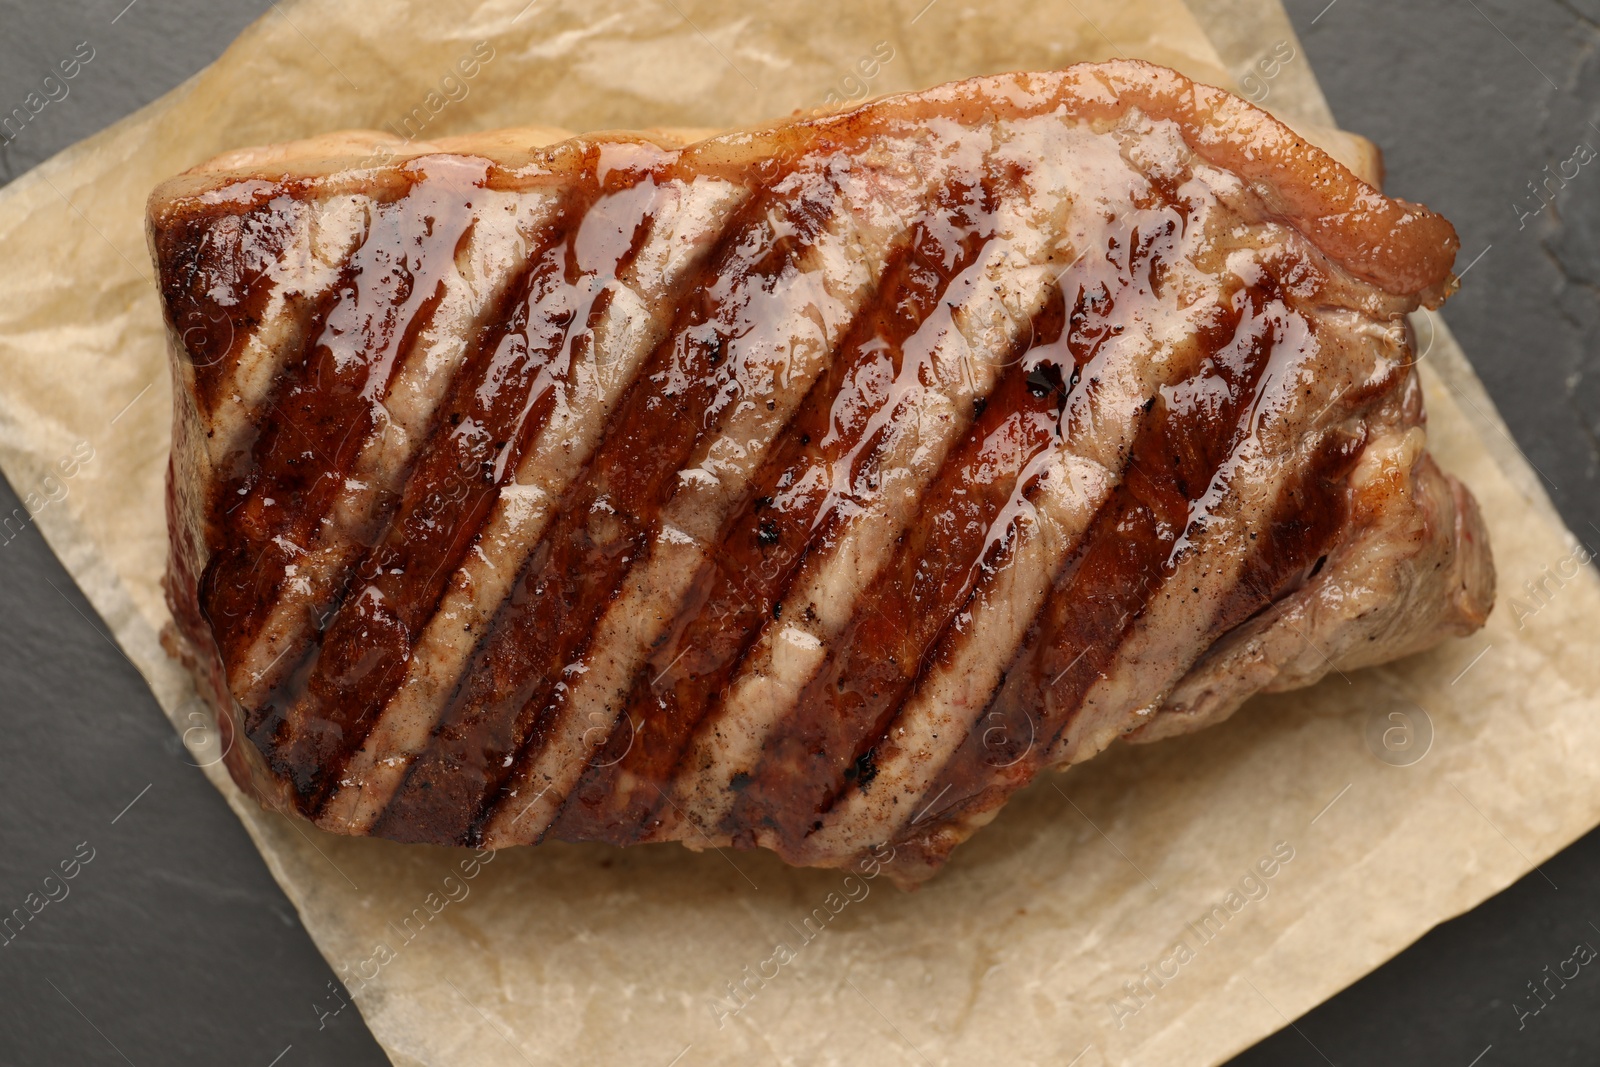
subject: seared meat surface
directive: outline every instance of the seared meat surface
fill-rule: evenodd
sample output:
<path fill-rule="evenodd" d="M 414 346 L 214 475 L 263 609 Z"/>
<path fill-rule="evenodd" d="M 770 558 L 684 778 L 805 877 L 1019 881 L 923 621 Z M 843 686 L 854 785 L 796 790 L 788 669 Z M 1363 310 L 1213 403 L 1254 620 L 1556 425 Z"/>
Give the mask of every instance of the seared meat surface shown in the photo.
<path fill-rule="evenodd" d="M 720 136 L 512 131 L 406 146 L 355 133 L 231 155 L 167 182 L 151 197 L 150 237 L 172 342 L 175 413 L 169 488 L 171 641 L 216 707 L 233 777 L 263 802 L 341 833 L 495 847 L 557 839 L 770 847 L 792 863 L 837 866 L 892 841 L 902 883 L 924 878 L 1039 770 L 1089 759 L 1118 737 L 1159 738 L 1225 718 L 1249 695 L 1407 654 L 1481 625 L 1492 601 L 1493 567 L 1472 498 L 1428 458 L 1407 313 L 1446 296 L 1457 238 L 1443 218 L 1382 195 L 1256 108 L 1162 68 L 1127 62 L 989 77 Z"/>

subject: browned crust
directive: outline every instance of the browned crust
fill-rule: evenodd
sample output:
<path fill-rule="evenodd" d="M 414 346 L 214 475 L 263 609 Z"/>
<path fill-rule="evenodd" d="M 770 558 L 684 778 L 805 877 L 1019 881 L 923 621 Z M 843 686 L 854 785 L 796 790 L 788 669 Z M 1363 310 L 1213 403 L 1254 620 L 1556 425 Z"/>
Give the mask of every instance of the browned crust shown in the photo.
<path fill-rule="evenodd" d="M 579 164 L 609 144 L 645 144 L 678 173 L 745 178 L 770 160 L 778 169 L 798 156 L 922 126 L 935 117 L 970 126 L 990 116 L 1000 101 L 1009 117 L 1049 116 L 1108 125 L 1131 112 L 1175 124 L 1193 156 L 1241 177 L 1275 220 L 1296 229 L 1331 263 L 1386 294 L 1395 308 L 1441 301 L 1453 283 L 1450 269 L 1458 243 L 1450 223 L 1422 208 L 1387 197 L 1263 111 L 1223 92 L 1151 64 L 1123 61 L 1051 72 L 997 75 L 876 101 L 841 114 L 804 117 L 684 143 L 693 134 L 676 131 L 582 135 L 549 143 L 561 132 L 526 128 L 425 144 L 385 142 L 361 131 L 229 154 L 160 186 L 151 197 L 149 224 L 163 280 L 184 265 L 167 262 L 162 251 L 184 245 L 162 239 L 185 227 L 201 232 L 211 219 L 274 196 L 326 196 L 338 191 L 396 193 L 416 179 L 415 161 L 439 155 L 488 161 L 484 185 L 511 190 L 568 180 Z M 275 775 L 244 730 L 245 713 L 229 691 L 213 626 L 200 609 L 197 586 L 220 531 L 206 528 L 208 473 L 202 470 L 203 431 L 192 391 L 193 356 L 178 337 L 173 345 L 176 408 L 168 503 L 173 550 L 166 588 L 179 635 L 168 647 L 185 660 L 216 708 L 230 772 L 241 786 L 271 807 L 294 812 L 303 806 L 292 785 Z M 1017 781 L 996 780 L 931 823 L 904 841 L 931 873 L 955 843 L 988 818 Z M 1176 522 L 1188 501 L 1187 489 L 1166 494 Z"/>

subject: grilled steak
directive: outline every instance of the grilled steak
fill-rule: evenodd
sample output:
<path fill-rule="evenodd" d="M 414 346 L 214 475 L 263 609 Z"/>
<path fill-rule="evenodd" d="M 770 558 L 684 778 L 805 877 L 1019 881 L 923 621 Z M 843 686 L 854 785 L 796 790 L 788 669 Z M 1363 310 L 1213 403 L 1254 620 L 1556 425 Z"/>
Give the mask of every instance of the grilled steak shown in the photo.
<path fill-rule="evenodd" d="M 171 642 L 215 705 L 232 775 L 264 803 L 341 833 L 495 847 L 557 839 L 771 848 L 792 863 L 840 866 L 889 841 L 904 885 L 925 877 L 1039 770 L 1087 760 L 1119 737 L 1160 738 L 1225 718 L 1249 695 L 1404 655 L 1480 626 L 1492 602 L 1493 570 L 1473 499 L 1428 458 L 1408 312 L 1446 296 L 1457 237 L 1444 219 L 1378 192 L 1258 109 L 1160 67 L 1125 62 L 989 77 L 721 136 L 513 131 L 407 146 L 356 133 L 231 155 L 165 183 L 151 198 L 148 227 L 171 338 L 175 413 L 169 488 Z"/>

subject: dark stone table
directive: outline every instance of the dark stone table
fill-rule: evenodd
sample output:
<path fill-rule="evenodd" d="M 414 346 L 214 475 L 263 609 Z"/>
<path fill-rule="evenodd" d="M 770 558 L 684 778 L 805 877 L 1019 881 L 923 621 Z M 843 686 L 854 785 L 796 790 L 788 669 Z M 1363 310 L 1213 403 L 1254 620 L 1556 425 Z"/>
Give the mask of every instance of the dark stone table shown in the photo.
<path fill-rule="evenodd" d="M 382 1064 L 386 1060 L 354 1011 L 318 1020 L 330 973 L 225 802 L 186 760 L 175 732 L 57 561 L 32 528 L 0 548 L 0 694 L 5 740 L 0 766 L 0 910 L 10 910 L 64 861 L 88 854 L 66 898 L 50 905 L 0 952 L 0 1065 L 223 1063 L 243 1067 Z M 1600 170 L 1586 166 L 1537 217 L 1529 188 L 1586 144 L 1600 149 L 1600 0 L 1289 0 L 1289 9 L 1340 122 L 1385 148 L 1391 193 L 1427 202 L 1457 223 L 1471 270 L 1444 314 L 1572 529 L 1600 548 Z M 1391 962 L 1240 1057 L 1237 1065 L 1401 1064 L 1452 1067 L 1600 1062 L 1600 973 L 1587 969 L 1521 1027 L 1511 1003 L 1580 941 L 1600 942 L 1600 832 L 1590 834 L 1507 891 L 1431 933 Z M 14 107 L 84 40 L 96 50 L 92 64 L 0 153 L 0 183 L 160 95 L 211 60 L 268 2 L 261 0 L 0 0 L 0 112 Z M 0 515 L 18 506 L 13 491 L 0 481 Z"/>

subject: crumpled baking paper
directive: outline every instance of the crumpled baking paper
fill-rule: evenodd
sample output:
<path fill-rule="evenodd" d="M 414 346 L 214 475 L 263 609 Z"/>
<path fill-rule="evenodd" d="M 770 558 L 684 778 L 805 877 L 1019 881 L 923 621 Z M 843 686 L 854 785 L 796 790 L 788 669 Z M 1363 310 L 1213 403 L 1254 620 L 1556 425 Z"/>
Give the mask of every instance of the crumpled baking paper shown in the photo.
<path fill-rule="evenodd" d="M 31 512 L 0 518 L 0 540 L 35 522 L 140 669 L 195 756 L 230 802 L 379 1041 L 397 1064 L 969 1064 L 1210 1064 L 1226 1059 L 1372 969 L 1435 925 L 1501 889 L 1600 820 L 1600 662 L 1579 639 L 1600 616 L 1600 587 L 1436 314 L 1418 318 L 1433 452 L 1484 504 L 1501 578 L 1502 600 L 1485 631 L 1400 664 L 1329 679 L 1312 690 L 1258 699 L 1221 727 L 1153 746 L 1124 746 L 1025 791 L 923 891 L 904 895 L 876 877 L 845 887 L 841 872 L 788 869 L 766 854 L 552 844 L 494 855 L 336 838 L 261 810 L 240 795 L 217 764 L 216 740 L 187 676 L 162 653 L 163 485 L 170 407 L 159 311 L 142 236 L 143 200 L 157 181 L 230 148 L 358 126 L 423 137 L 533 122 L 573 128 L 732 125 L 979 73 L 1125 55 L 1153 59 L 1259 100 L 1295 124 L 1332 121 L 1277 0 L 1132 0 L 742 4 L 712 0 L 348 3 L 301 0 L 276 5 L 211 67 L 139 113 L 56 157 L 0 192 L 0 466 Z"/>

